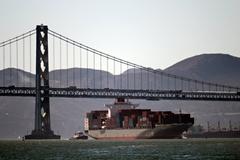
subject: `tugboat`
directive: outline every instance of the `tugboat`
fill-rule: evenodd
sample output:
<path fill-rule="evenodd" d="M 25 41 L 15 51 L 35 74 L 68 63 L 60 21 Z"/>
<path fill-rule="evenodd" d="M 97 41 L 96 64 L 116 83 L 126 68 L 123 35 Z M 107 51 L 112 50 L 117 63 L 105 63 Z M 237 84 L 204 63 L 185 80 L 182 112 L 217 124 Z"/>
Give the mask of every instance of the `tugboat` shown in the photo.
<path fill-rule="evenodd" d="M 88 139 L 88 135 L 87 137 L 83 132 L 78 131 L 68 140 L 84 140 Z"/>

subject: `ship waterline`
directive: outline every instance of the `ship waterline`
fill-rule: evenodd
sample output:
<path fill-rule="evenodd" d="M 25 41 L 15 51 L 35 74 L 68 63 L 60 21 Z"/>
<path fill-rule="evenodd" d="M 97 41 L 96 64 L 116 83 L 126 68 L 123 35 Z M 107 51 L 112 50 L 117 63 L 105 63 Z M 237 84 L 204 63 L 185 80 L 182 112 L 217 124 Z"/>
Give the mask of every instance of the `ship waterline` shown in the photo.
<path fill-rule="evenodd" d="M 183 132 L 189 130 L 187 129 L 193 125 L 190 123 L 186 124 L 182 123 L 183 124 L 176 124 L 160 125 L 154 128 L 136 129 L 135 128 L 131 129 L 111 129 L 89 130 L 87 133 L 89 136 L 95 139 L 120 139 L 118 140 L 125 139 L 164 139 L 177 138 L 181 138 Z"/>

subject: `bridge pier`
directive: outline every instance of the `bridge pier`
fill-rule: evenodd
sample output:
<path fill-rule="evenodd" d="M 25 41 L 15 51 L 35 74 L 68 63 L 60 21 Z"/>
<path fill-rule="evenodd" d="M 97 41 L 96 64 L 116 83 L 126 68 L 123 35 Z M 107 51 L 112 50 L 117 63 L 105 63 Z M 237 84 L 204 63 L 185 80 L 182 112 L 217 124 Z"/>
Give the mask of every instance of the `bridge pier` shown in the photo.
<path fill-rule="evenodd" d="M 36 28 L 36 84 L 35 88 L 36 92 L 35 107 L 35 127 L 31 134 L 32 135 L 27 135 L 26 134 L 25 139 L 60 139 L 60 135 L 55 135 L 53 131 L 51 130 L 50 121 L 50 108 L 49 87 L 49 71 L 48 50 L 48 27 L 43 25 L 38 25 Z"/>
<path fill-rule="evenodd" d="M 30 135 L 25 135 L 25 139 L 60 139 L 60 135 L 55 135 L 53 131 L 47 132 L 39 131 L 35 130 L 34 129 Z"/>

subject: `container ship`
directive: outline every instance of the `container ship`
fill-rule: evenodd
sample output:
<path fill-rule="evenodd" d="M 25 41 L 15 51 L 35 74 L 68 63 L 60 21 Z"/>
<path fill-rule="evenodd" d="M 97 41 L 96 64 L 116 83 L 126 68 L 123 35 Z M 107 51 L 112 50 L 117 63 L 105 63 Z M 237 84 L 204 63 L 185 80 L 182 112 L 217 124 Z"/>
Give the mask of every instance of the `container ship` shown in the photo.
<path fill-rule="evenodd" d="M 152 111 L 149 109 L 137 109 L 138 104 L 133 104 L 127 99 L 121 98 L 117 98 L 113 104 L 105 104 L 105 107 L 107 107 L 107 110 L 96 111 L 92 111 L 86 114 L 85 122 L 84 126 L 86 134 L 90 137 L 97 139 L 160 139 L 181 138 L 183 132 L 188 130 L 192 126 L 194 122 L 194 118 L 191 117 L 190 114 L 184 114 L 182 113 L 176 114 L 170 111 Z"/>

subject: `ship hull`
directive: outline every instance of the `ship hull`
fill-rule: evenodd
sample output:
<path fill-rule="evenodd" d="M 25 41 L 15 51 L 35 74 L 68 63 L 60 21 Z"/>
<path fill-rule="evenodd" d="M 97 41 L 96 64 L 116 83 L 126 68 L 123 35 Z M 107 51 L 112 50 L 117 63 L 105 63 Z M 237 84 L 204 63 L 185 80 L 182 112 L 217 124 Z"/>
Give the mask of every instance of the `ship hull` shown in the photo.
<path fill-rule="evenodd" d="M 157 127 L 153 128 L 148 128 L 142 129 L 144 128 L 138 129 L 110 129 L 92 130 L 88 130 L 87 135 L 95 139 L 121 139 L 164 139 L 181 138 L 183 132 L 189 130 L 187 129 L 193 125 L 190 123 L 180 123 L 178 124 L 166 124 L 158 125 Z"/>

